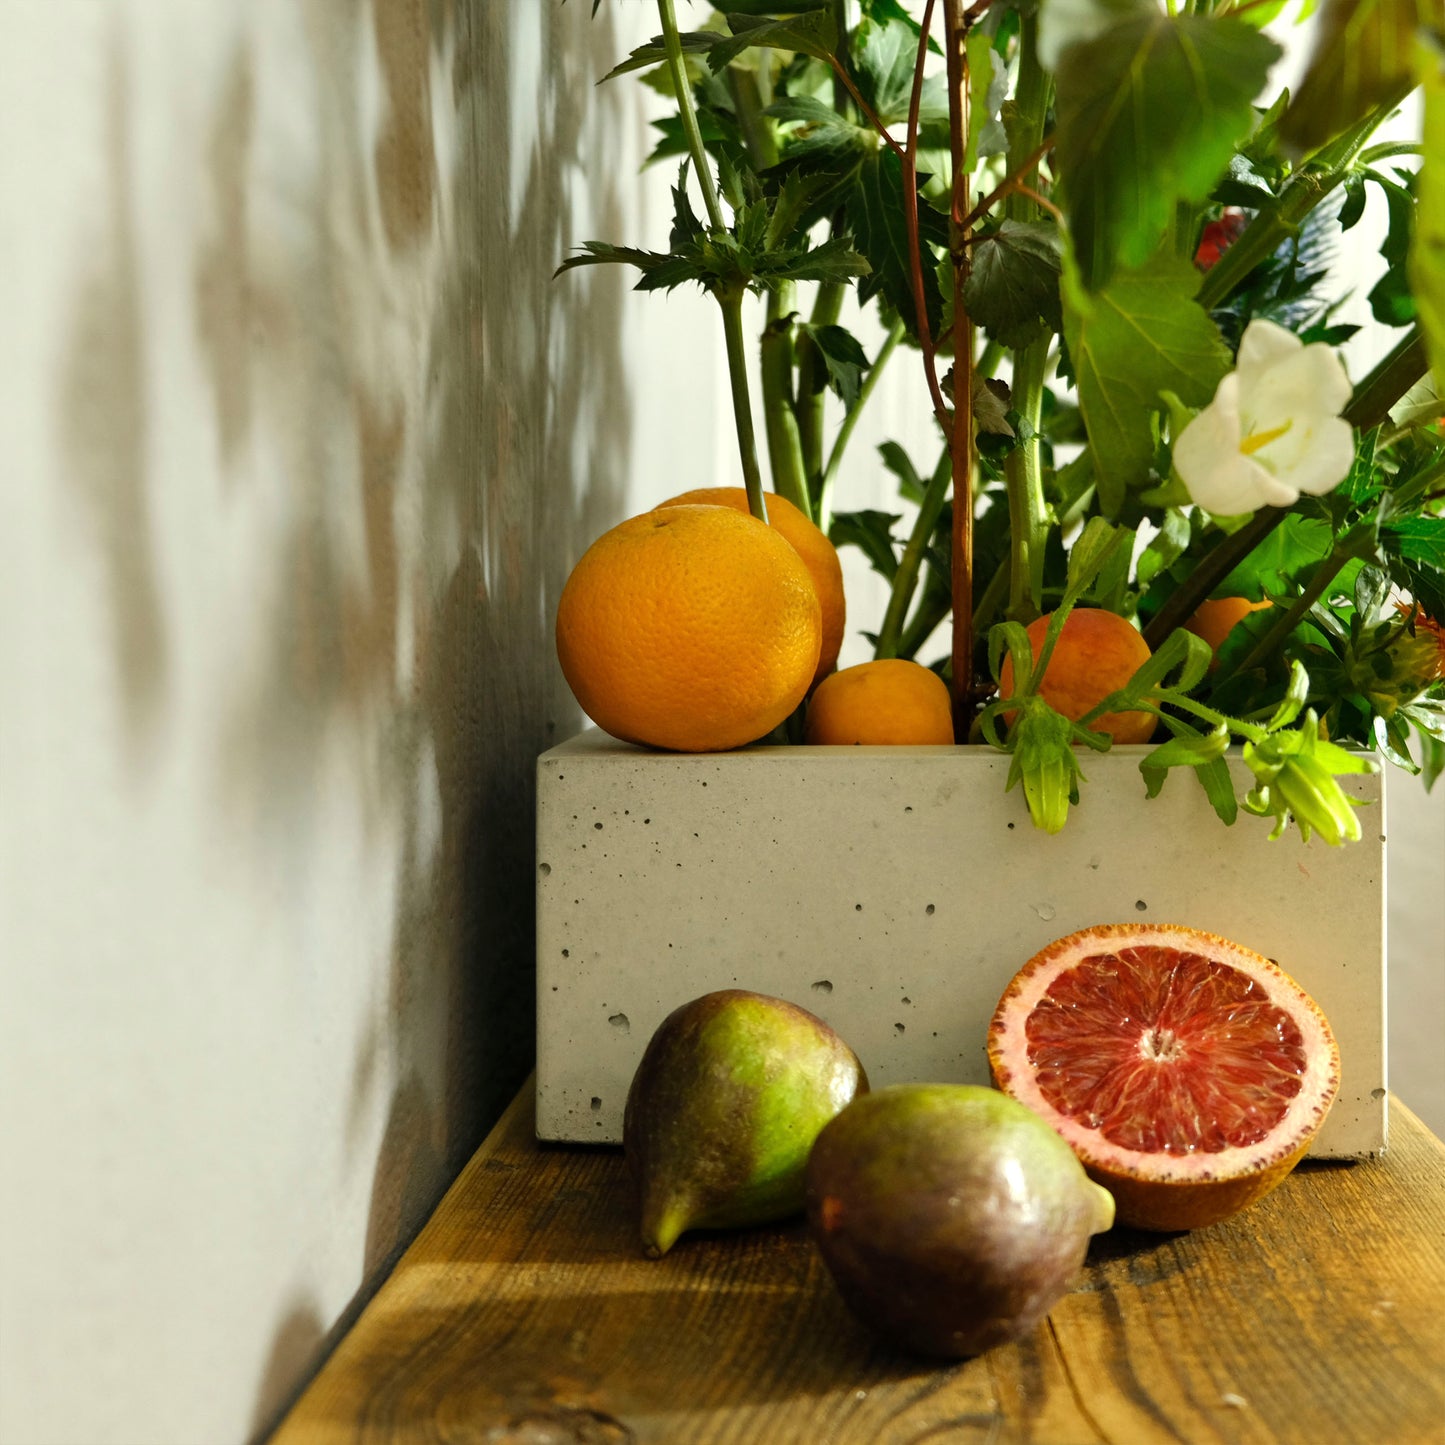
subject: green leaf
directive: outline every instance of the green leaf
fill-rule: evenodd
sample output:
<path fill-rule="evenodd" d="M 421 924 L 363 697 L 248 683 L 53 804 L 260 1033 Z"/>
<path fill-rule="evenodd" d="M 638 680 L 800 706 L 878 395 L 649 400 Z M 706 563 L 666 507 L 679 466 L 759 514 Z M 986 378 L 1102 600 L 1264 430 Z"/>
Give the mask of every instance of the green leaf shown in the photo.
<path fill-rule="evenodd" d="M 1414 42 L 1417 31 L 1432 10 L 1438 18 L 1440 0 L 1324 0 L 1316 26 L 1317 43 L 1306 71 L 1278 130 L 1285 146 L 1300 156 L 1323 145 L 1393 96 L 1403 94 L 1415 78 Z"/>
<path fill-rule="evenodd" d="M 1057 226 L 1052 221 L 1024 222 L 1005 220 L 996 230 L 977 240 L 972 250 L 972 267 L 963 293 L 970 317 L 1001 345 L 1016 350 L 1038 337 L 1041 324 L 1059 333 L 1063 325 L 1059 290 L 1062 265 L 1062 243 Z"/>
<path fill-rule="evenodd" d="M 966 46 L 969 69 L 969 106 L 964 165 L 965 171 L 971 175 L 978 163 L 980 134 L 990 118 L 989 98 L 996 64 L 1004 65 L 993 49 L 992 38 L 980 29 L 968 32 Z"/>
<path fill-rule="evenodd" d="M 1407 188 L 1379 176 L 1373 176 L 1385 195 L 1388 211 L 1388 231 L 1379 251 L 1386 263 L 1386 270 L 1368 296 L 1373 317 L 1384 325 L 1395 327 L 1408 325 L 1415 319 L 1416 306 L 1407 277 L 1407 264 L 1414 228 L 1415 199 Z"/>
<path fill-rule="evenodd" d="M 872 273 L 859 287 L 859 300 L 864 303 L 880 292 L 914 334 L 918 333 L 904 206 L 913 202 L 904 196 L 901 159 L 890 149 L 879 149 L 864 160 L 857 172 L 849 198 L 848 213 L 853 226 L 855 243 L 872 267 Z M 942 296 L 933 259 L 927 257 L 922 268 L 926 312 L 931 334 L 938 338 L 942 311 Z M 923 201 L 918 204 L 921 243 L 947 244 L 947 220 Z"/>
<path fill-rule="evenodd" d="M 893 20 L 865 20 L 855 28 L 849 43 L 849 63 L 861 91 L 885 123 L 900 121 L 907 117 L 917 53 L 916 36 L 907 25 Z"/>
<path fill-rule="evenodd" d="M 1409 276 L 1435 380 L 1440 391 L 1445 392 L 1445 51 L 1439 46 L 1421 44 L 1420 74 L 1424 89 L 1423 142 L 1424 159 L 1417 183 L 1418 202 L 1415 239 L 1409 261 Z"/>
<path fill-rule="evenodd" d="M 738 10 L 730 10 L 728 18 L 733 34 L 729 37 L 715 37 L 716 42 L 707 53 L 707 61 L 714 73 L 719 73 L 734 59 L 748 49 L 757 46 L 803 53 L 828 62 L 837 50 L 838 34 L 832 15 L 823 9 L 788 19 L 772 19 L 765 16 L 750 16 Z"/>
<path fill-rule="evenodd" d="M 668 57 L 664 37 L 656 36 L 643 45 L 634 49 L 628 58 L 615 66 L 596 83 L 600 84 L 624 74 L 665 63 Z M 683 54 L 705 55 L 725 37 L 712 32 L 682 32 L 679 37 Z"/>
<path fill-rule="evenodd" d="M 583 242 L 583 254 L 566 258 L 557 269 L 555 276 L 579 267 L 600 264 L 627 264 L 639 268 L 644 274 L 637 286 L 638 290 L 669 289 L 690 280 L 706 285 L 714 275 L 698 253 L 681 256 L 668 253 L 657 253 L 595 241 Z"/>
<path fill-rule="evenodd" d="M 1162 256 L 1139 270 L 1119 274 L 1102 292 L 1085 294 L 1069 270 L 1064 281 L 1065 333 L 1077 380 L 1078 394 L 1093 456 L 1100 503 L 1106 515 L 1116 515 L 1128 490 L 1146 483 L 1155 448 L 1153 416 L 1162 406 L 1161 392 L 1172 392 L 1189 407 L 1207 405 L 1232 361 L 1212 318 L 1193 299 L 1200 275 L 1188 260 Z"/>
<path fill-rule="evenodd" d="M 1292 582 L 1304 571 L 1310 570 L 1330 552 L 1333 544 L 1333 530 L 1328 522 L 1291 513 L 1237 566 L 1214 589 L 1214 596 L 1239 595 L 1255 601 L 1288 593 Z M 1250 626 L 1249 618 L 1235 630 L 1243 632 Z"/>
<path fill-rule="evenodd" d="M 868 369 L 869 361 L 860 344 L 847 329 L 839 325 L 814 325 L 805 323 L 799 326 L 799 331 L 808 334 L 813 340 L 826 364 L 829 382 L 849 410 L 856 404 L 861 386 L 862 374 Z"/>
<path fill-rule="evenodd" d="M 1172 17 L 1152 12 L 1124 19 L 1094 39 L 1068 48 L 1057 70 L 1056 159 L 1082 275 L 1091 290 L 1104 285 L 1117 264 L 1136 267 L 1148 259 L 1180 200 L 1203 203 L 1225 170 L 1238 142 L 1252 131 L 1256 119 L 1252 104 L 1280 51 L 1274 43 L 1239 21 L 1190 15 Z"/>
<path fill-rule="evenodd" d="M 1072 47 L 1092 41 L 1122 19 L 1153 13 L 1153 7 L 1144 0 L 1044 0 L 1039 6 L 1038 34 L 1040 59 L 1047 70 L 1057 70 L 1064 53 Z"/>
<path fill-rule="evenodd" d="M 1381 541 L 1404 559 L 1445 572 L 1445 517 L 1425 516 L 1421 515 L 1391 523 L 1382 528 Z"/>
<path fill-rule="evenodd" d="M 835 514 L 830 525 L 828 535 L 835 547 L 850 545 L 858 547 L 864 553 L 873 569 L 881 575 L 891 584 L 898 570 L 898 560 L 894 550 L 892 527 L 902 520 L 900 516 L 873 510 Z"/>
<path fill-rule="evenodd" d="M 760 281 L 769 283 L 781 280 L 844 282 L 869 275 L 869 262 L 853 249 L 848 237 L 841 236 L 832 238 L 810 249 L 767 253 L 756 258 L 755 273 Z"/>
<path fill-rule="evenodd" d="M 900 497 L 918 506 L 922 503 L 925 491 L 925 483 L 920 477 L 903 447 L 894 440 L 881 443 L 878 450 L 885 467 L 898 479 Z"/>

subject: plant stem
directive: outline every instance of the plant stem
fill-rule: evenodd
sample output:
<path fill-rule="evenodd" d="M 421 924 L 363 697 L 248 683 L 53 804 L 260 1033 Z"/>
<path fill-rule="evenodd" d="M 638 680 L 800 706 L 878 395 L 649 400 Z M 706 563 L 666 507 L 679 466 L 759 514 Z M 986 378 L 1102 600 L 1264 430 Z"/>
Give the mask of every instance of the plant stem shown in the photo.
<path fill-rule="evenodd" d="M 826 533 L 831 515 L 831 496 L 844 453 L 858 421 L 877 384 L 886 363 L 894 352 L 905 333 L 904 323 L 896 320 L 864 379 L 855 405 L 845 413 L 822 475 L 814 521 Z"/>
<path fill-rule="evenodd" d="M 726 223 L 698 123 L 691 87 L 688 80 L 674 7 L 673 0 L 657 0 L 670 76 L 675 92 L 684 131 L 697 180 L 701 188 L 710 224 L 715 233 L 726 230 Z"/>
<path fill-rule="evenodd" d="M 1038 434 L 1050 340 L 1046 334 L 1014 354 L 1011 402 L 1029 433 L 1005 460 L 1005 474 L 1009 505 L 1011 558 L 1008 617 L 1027 623 L 1039 614 L 1042 604 L 1043 561 L 1048 525 L 1042 478 L 1042 439 Z M 1011 131 L 1008 163 L 1016 184 L 1006 203 L 1010 218 L 1024 222 L 1037 218 L 1037 207 L 1026 192 L 1050 143 L 1042 138 L 1052 85 L 1037 56 L 1037 18 L 1031 15 L 1020 19 L 1019 68 L 1015 99 L 1015 125 Z"/>
<path fill-rule="evenodd" d="M 802 467 L 810 488 L 820 487 L 824 461 L 824 432 L 827 368 L 826 363 L 812 337 L 805 332 L 798 337 L 796 348 L 798 370 L 796 400 L 796 411 L 800 440 Z M 834 325 L 838 321 L 846 291 L 845 284 L 838 282 L 819 283 L 810 320 L 812 326 Z"/>
<path fill-rule="evenodd" d="M 1143 630 L 1144 639 L 1151 649 L 1158 647 L 1176 627 L 1181 626 L 1224 579 L 1241 562 L 1289 515 L 1289 508 L 1265 507 L 1204 557 Z M 1425 374 L 1427 363 L 1419 329 L 1414 327 L 1356 387 L 1341 416 L 1355 428 L 1365 432 L 1385 421 L 1392 406 Z"/>
<path fill-rule="evenodd" d="M 1361 524 L 1347 532 L 1317 568 L 1301 595 L 1274 621 L 1247 655 L 1237 666 L 1236 671 L 1244 673 L 1262 665 L 1275 655 L 1281 645 L 1350 560 L 1359 554 L 1361 547 L 1372 548 L 1371 525 Z"/>
<path fill-rule="evenodd" d="M 945 0 L 944 10 L 953 178 L 951 254 L 954 286 L 954 392 L 953 423 L 949 435 L 953 488 L 951 586 L 953 607 L 952 684 L 956 736 L 967 737 L 973 689 L 973 534 L 975 435 L 973 412 L 973 328 L 964 302 L 970 266 L 968 227 L 970 180 L 965 163 L 970 114 L 969 69 L 967 53 L 967 22 L 963 0 Z M 916 147 L 916 126 L 910 125 Z"/>
<path fill-rule="evenodd" d="M 716 288 L 713 292 L 722 311 L 731 389 L 742 471 L 752 514 L 765 522 L 767 517 L 753 425 L 742 322 L 743 285 Z M 657 0 L 669 70 L 693 166 L 702 192 L 711 228 L 716 234 L 726 230 L 726 223 L 700 131 L 681 46 L 673 0 Z"/>
<path fill-rule="evenodd" d="M 917 165 L 918 130 L 928 37 L 935 0 L 927 0 L 922 18 L 907 124 L 907 143 L 903 154 L 902 181 L 905 226 L 908 240 L 911 286 L 915 310 L 915 321 L 931 400 L 944 437 L 952 435 L 952 425 L 937 374 L 936 351 L 927 314 L 918 216 Z M 964 134 L 967 130 L 967 92 L 961 101 L 965 109 Z M 961 159 L 955 159 L 955 169 L 961 169 Z M 956 305 L 956 311 L 961 311 L 961 299 Z M 956 355 L 956 364 L 963 359 Z"/>
<path fill-rule="evenodd" d="M 889 599 L 875 649 L 875 657 L 883 659 L 898 657 L 899 641 L 905 619 L 915 591 L 920 568 L 947 497 L 951 480 L 950 456 L 946 449 L 930 479 L 892 583 Z"/>
<path fill-rule="evenodd" d="M 793 284 L 787 283 L 768 295 L 768 320 L 760 341 L 760 372 L 765 429 L 774 491 L 786 498 L 811 518 L 813 513 L 806 477 L 793 392 L 794 335 L 791 308 Z"/>
<path fill-rule="evenodd" d="M 1041 418 L 1044 374 L 1050 339 L 1044 335 L 1013 355 L 1012 406 L 1031 433 L 1005 459 L 1005 474 L 1010 520 L 1010 579 L 1008 617 L 1026 623 L 1038 616 L 1042 606 L 1043 563 L 1048 524 L 1042 477 L 1041 439 L 1037 432 Z"/>
<path fill-rule="evenodd" d="M 951 611 L 951 595 L 946 581 L 940 581 L 934 586 L 934 575 L 931 571 L 926 579 L 924 592 L 917 609 L 903 630 L 899 640 L 897 655 L 912 660 L 916 658 L 917 651 Z"/>
<path fill-rule="evenodd" d="M 1270 257 L 1286 239 L 1294 235 L 1310 212 L 1345 180 L 1367 139 L 1408 93 L 1410 86 L 1402 86 L 1372 113 L 1317 152 L 1291 176 L 1273 205 L 1261 210 L 1203 278 L 1196 300 L 1207 310 L 1221 304 L 1257 265 Z"/>
<path fill-rule="evenodd" d="M 731 389 L 741 464 L 751 512 L 762 521 L 768 521 L 757 454 L 746 367 L 745 344 L 742 321 L 742 303 L 746 291 L 741 285 L 715 291 L 723 317 Z"/>
<path fill-rule="evenodd" d="M 1361 430 L 1367 430 L 1386 421 L 1391 409 L 1428 370 L 1428 361 L 1423 334 L 1417 325 L 1412 327 L 1356 388 L 1343 414 L 1345 420 Z"/>

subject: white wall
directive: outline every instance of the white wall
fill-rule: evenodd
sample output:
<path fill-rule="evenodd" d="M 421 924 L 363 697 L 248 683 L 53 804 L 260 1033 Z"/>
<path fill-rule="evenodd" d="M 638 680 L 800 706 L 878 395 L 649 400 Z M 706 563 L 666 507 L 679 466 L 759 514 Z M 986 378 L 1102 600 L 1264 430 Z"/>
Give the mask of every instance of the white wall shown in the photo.
<path fill-rule="evenodd" d="M 620 51 L 613 19 L 579 0 L 0 0 L 0 425 L 5 463 L 0 518 L 0 1440 L 17 1445 L 241 1441 L 269 1424 L 320 1350 L 434 1202 L 528 1066 L 531 1043 L 531 765 L 537 752 L 578 722 L 552 658 L 551 611 L 572 557 L 623 510 L 640 409 L 624 277 L 593 272 L 553 283 L 552 269 L 577 239 L 633 229 L 642 96 L 592 83 Z"/>

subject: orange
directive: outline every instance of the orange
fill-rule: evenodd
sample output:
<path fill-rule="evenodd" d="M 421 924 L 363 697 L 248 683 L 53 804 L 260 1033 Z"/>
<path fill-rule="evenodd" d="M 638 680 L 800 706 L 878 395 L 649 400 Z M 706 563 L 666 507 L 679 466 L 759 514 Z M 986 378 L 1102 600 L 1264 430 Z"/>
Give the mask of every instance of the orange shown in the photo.
<path fill-rule="evenodd" d="M 624 522 L 595 541 L 578 562 L 561 592 L 556 627 L 558 655 L 564 675 L 584 711 L 603 729 L 624 740 L 680 751 L 714 751 L 738 747 L 770 732 L 802 702 L 815 672 L 821 637 L 820 608 L 807 568 L 782 534 L 748 515 L 716 506 L 683 506 L 647 513 Z"/>
<path fill-rule="evenodd" d="M 1186 629 L 1203 639 L 1216 654 L 1221 645 L 1235 625 L 1251 612 L 1271 606 L 1268 599 L 1256 602 L 1238 596 L 1207 600 L 1201 604 L 1184 624 Z"/>
<path fill-rule="evenodd" d="M 1039 690 L 1044 700 L 1057 711 L 1075 722 L 1118 688 L 1122 688 L 1152 653 L 1137 630 L 1125 618 L 1101 608 L 1075 608 L 1067 617 L 1053 651 Z M 1155 720 L 1149 713 L 1132 712 L 1106 713 L 1089 725 L 1091 731 L 1110 734 L 1115 743 L 1147 743 L 1155 730 Z M 1051 614 L 1044 614 L 1025 629 L 1037 661 L 1048 627 Z M 1012 661 L 1006 656 L 1001 670 L 1000 695 L 1007 698 L 1014 689 Z"/>
<path fill-rule="evenodd" d="M 1090 928 L 1056 941 L 1033 957 L 1008 985 L 992 1021 L 986 1042 L 990 1067 L 997 1086 L 1044 1117 L 1070 1144 L 1090 1175 L 1114 1195 L 1119 1223 L 1139 1228 L 1176 1231 L 1216 1223 L 1272 1190 L 1298 1162 L 1317 1133 L 1338 1090 L 1340 1055 L 1329 1024 L 1313 1000 L 1275 962 L 1223 938 L 1181 926 L 1121 924 Z"/>
<path fill-rule="evenodd" d="M 860 745 L 952 744 L 954 740 L 951 701 L 947 687 L 935 673 L 918 663 L 900 659 L 886 659 L 863 663 L 832 674 L 819 683 L 808 705 L 805 742 L 815 745 Z"/>
<path fill-rule="evenodd" d="M 842 569 L 837 551 L 826 535 L 794 504 L 777 494 L 768 493 L 766 499 L 769 523 L 793 546 L 808 568 L 820 601 L 822 624 L 822 643 L 815 681 L 833 672 L 843 642 L 846 616 Z M 718 505 L 749 513 L 746 489 L 740 487 L 694 489 L 662 503 L 661 507 L 684 505 Z"/>

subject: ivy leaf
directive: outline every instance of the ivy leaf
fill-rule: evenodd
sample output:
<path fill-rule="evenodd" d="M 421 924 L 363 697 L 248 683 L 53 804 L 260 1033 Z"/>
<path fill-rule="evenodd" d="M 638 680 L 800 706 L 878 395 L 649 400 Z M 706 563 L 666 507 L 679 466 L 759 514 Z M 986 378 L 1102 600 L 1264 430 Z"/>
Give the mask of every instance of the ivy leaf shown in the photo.
<path fill-rule="evenodd" d="M 852 545 L 863 551 L 873 569 L 881 575 L 891 584 L 898 570 L 898 561 L 894 551 L 893 527 L 902 517 L 874 510 L 856 512 L 835 514 L 829 528 L 829 538 L 836 547 Z"/>
<path fill-rule="evenodd" d="M 872 274 L 859 285 L 859 300 L 865 303 L 880 292 L 916 336 L 918 331 L 909 260 L 910 251 L 903 207 L 913 200 L 904 196 L 901 159 L 891 150 L 880 148 L 864 160 L 857 172 L 849 199 L 848 212 L 857 246 L 872 267 Z M 942 312 L 942 294 L 933 260 L 926 256 L 922 269 L 926 313 L 932 335 L 938 337 Z M 947 220 L 926 203 L 918 203 L 920 242 L 947 246 Z"/>
<path fill-rule="evenodd" d="M 1001 345 L 1017 350 L 1037 337 L 1041 322 L 1057 333 L 1063 328 L 1059 289 L 1062 264 L 1062 243 L 1057 226 L 1052 221 L 1024 222 L 1004 220 L 998 229 L 978 240 L 973 249 L 972 267 L 963 293 L 970 316 Z"/>
<path fill-rule="evenodd" d="M 629 58 L 619 63 L 596 83 L 601 84 L 624 74 L 666 63 L 668 57 L 664 37 L 657 36 L 631 52 Z M 679 37 L 683 54 L 706 55 L 714 46 L 725 38 L 713 32 L 682 32 Z"/>
<path fill-rule="evenodd" d="M 751 16 L 736 10 L 729 10 L 728 21 L 733 33 L 730 37 L 715 37 L 716 42 L 707 53 L 707 63 L 714 73 L 719 73 L 736 57 L 751 47 L 764 47 L 802 53 L 829 62 L 836 51 L 839 37 L 832 15 L 825 10 L 815 11 L 786 19 L 774 19 L 767 16 Z"/>
<path fill-rule="evenodd" d="M 1445 154 L 1445 52 L 1439 45 L 1421 45 L 1421 77 L 1424 89 L 1423 142 L 1424 161 L 1417 182 L 1418 202 L 1415 239 L 1409 260 L 1409 276 L 1437 387 L 1445 393 L 1445 169 L 1441 169 Z"/>
<path fill-rule="evenodd" d="M 1431 9 L 1438 13 L 1438 0 L 1324 0 L 1317 23 L 1317 43 L 1303 78 L 1280 125 L 1280 140 L 1298 156 L 1324 144 L 1396 94 L 1401 96 L 1415 78 L 1414 40 Z"/>
<path fill-rule="evenodd" d="M 1136 266 L 1147 260 L 1179 201 L 1204 202 L 1226 168 L 1238 142 L 1255 128 L 1253 102 L 1280 50 L 1274 43 L 1239 21 L 1192 15 L 1169 16 L 1151 11 L 1119 22 L 1094 39 L 1067 48 L 1057 69 L 1056 156 L 1081 271 L 1090 290 L 1104 285 L 1117 264 Z"/>
<path fill-rule="evenodd" d="M 1085 294 L 1070 266 L 1064 276 L 1064 331 L 1075 371 L 1080 406 L 1088 432 L 1100 503 L 1105 515 L 1116 516 L 1128 489 L 1146 483 L 1155 448 L 1153 415 L 1162 408 L 1161 392 L 1171 392 L 1187 406 L 1206 406 L 1232 362 L 1213 320 L 1193 298 L 1201 278 L 1191 263 L 1181 258 L 1159 257 L 1136 271 L 1120 273 L 1102 292 Z"/>
<path fill-rule="evenodd" d="M 856 403 L 861 386 L 862 375 L 868 368 L 870 363 L 861 345 L 847 329 L 837 324 L 815 325 L 804 323 L 798 329 L 812 338 L 826 364 L 829 382 L 850 411 Z"/>
<path fill-rule="evenodd" d="M 1368 296 L 1374 318 L 1386 326 L 1398 327 L 1408 325 L 1415 319 L 1416 305 L 1407 276 L 1407 264 L 1414 228 L 1415 200 L 1408 188 L 1375 174 L 1372 178 L 1379 184 L 1386 198 L 1388 213 L 1388 231 L 1379 251 L 1388 267 Z"/>

